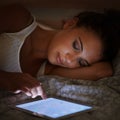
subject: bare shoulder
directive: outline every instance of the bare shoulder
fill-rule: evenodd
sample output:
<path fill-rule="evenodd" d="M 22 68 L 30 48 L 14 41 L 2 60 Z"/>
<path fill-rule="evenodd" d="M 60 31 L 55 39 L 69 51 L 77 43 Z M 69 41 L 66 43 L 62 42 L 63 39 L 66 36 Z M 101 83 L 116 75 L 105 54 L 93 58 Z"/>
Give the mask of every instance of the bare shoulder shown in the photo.
<path fill-rule="evenodd" d="M 1 29 L 0 27 L 0 32 L 16 32 L 24 28 L 29 24 L 32 19 L 32 17 L 29 11 L 24 7 L 22 5 L 14 4 L 15 5 L 4 6 L 0 8 L 0 23 Z"/>

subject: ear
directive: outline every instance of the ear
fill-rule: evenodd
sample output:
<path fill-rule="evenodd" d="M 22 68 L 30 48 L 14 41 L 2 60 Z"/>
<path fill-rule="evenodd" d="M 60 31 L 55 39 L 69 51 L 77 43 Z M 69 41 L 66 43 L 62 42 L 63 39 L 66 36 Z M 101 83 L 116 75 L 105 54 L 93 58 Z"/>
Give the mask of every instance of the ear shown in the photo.
<path fill-rule="evenodd" d="M 64 21 L 63 29 L 65 29 L 75 27 L 79 19 L 80 18 L 75 17 L 74 18 Z"/>

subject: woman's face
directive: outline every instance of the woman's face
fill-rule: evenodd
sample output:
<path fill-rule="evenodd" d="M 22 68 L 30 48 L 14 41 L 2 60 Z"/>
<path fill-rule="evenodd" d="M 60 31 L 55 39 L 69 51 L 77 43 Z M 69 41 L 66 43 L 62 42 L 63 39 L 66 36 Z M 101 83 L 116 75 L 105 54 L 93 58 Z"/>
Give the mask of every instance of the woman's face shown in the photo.
<path fill-rule="evenodd" d="M 72 28 L 64 29 L 58 32 L 51 41 L 48 48 L 48 59 L 51 64 L 57 65 L 69 68 L 74 68 L 83 66 L 87 66 L 99 61 L 101 58 L 102 48 L 102 44 L 99 37 L 92 31 L 87 29 L 83 27 L 79 28 Z"/>

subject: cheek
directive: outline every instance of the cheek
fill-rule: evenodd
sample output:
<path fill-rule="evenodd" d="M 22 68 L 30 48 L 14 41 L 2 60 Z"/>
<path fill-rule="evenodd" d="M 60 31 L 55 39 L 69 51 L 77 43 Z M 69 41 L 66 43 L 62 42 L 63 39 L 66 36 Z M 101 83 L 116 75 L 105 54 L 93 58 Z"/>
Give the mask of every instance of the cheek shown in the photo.
<path fill-rule="evenodd" d="M 61 43 L 57 43 L 53 44 L 49 44 L 51 45 L 48 47 L 48 61 L 52 64 L 56 64 L 56 59 L 58 55 L 58 53 L 62 52 L 63 53 L 65 51 L 63 45 L 62 47 Z"/>
<path fill-rule="evenodd" d="M 56 51 L 52 48 L 49 48 L 48 51 L 48 61 L 53 64 L 54 63 L 55 55 Z"/>
<path fill-rule="evenodd" d="M 58 39 L 55 41 L 51 42 L 50 46 L 49 44 L 48 52 L 51 53 L 51 52 L 54 53 L 59 52 L 63 54 L 69 53 L 72 49 L 70 42 L 67 40 L 60 39 L 62 40 Z"/>

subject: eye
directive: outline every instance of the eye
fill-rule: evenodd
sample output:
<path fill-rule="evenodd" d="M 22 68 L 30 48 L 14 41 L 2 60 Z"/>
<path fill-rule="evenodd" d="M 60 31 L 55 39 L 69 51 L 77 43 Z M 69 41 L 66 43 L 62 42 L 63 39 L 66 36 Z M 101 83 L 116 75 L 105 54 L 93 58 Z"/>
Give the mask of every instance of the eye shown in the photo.
<path fill-rule="evenodd" d="M 76 50 L 80 50 L 81 48 L 79 41 L 80 40 L 75 40 L 73 43 L 73 48 Z"/>
<path fill-rule="evenodd" d="M 78 62 L 80 65 L 80 66 L 85 67 L 85 66 L 89 66 L 89 63 L 85 60 L 81 58 L 80 58 Z"/>

